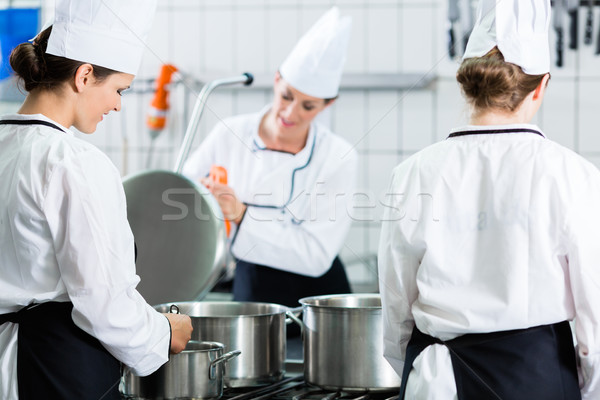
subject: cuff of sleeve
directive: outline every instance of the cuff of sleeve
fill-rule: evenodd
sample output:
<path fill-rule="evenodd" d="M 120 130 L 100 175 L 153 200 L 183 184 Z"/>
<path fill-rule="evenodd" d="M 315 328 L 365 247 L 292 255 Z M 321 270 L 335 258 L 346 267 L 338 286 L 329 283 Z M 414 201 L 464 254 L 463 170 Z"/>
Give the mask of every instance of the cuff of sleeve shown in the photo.
<path fill-rule="evenodd" d="M 600 357 L 597 355 L 580 355 L 581 371 L 583 376 L 582 398 L 586 400 L 597 399 L 600 394 Z"/>
<path fill-rule="evenodd" d="M 134 374 L 138 376 L 146 376 L 154 372 L 169 360 L 171 339 L 171 330 L 170 323 L 167 318 L 159 314 L 161 322 L 166 318 L 166 326 L 168 332 L 161 330 L 159 338 L 155 344 L 145 356 L 135 365 L 130 367 Z M 164 325 L 164 322 L 160 323 Z"/>

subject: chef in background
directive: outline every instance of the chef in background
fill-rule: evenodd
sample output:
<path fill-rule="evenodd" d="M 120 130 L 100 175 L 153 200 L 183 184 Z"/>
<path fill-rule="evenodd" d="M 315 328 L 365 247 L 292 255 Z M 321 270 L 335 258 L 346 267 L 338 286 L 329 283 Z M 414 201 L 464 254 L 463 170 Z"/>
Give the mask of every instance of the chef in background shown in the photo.
<path fill-rule="evenodd" d="M 0 285 L 0 399 L 119 399 L 120 361 L 139 375 L 149 375 L 169 359 L 169 353 L 182 351 L 191 335 L 192 327 L 188 316 L 157 313 L 135 289 L 140 279 L 135 273 L 133 236 L 127 221 L 125 199 L 119 172 L 107 157 L 94 146 L 75 137 L 70 126 L 90 135 L 106 114 L 121 109 L 121 93 L 129 87 L 142 57 L 144 39 L 150 28 L 156 3 L 148 0 L 95 0 L 91 1 L 57 0 L 54 24 L 40 33 L 33 41 L 21 44 L 11 54 L 10 63 L 29 94 L 17 114 L 0 117 Z"/>
<path fill-rule="evenodd" d="M 231 238 L 231 251 L 237 262 L 233 286 L 234 299 L 238 301 L 262 301 L 297 307 L 299 298 L 313 295 L 351 292 L 344 268 L 337 255 L 341 248 L 351 223 L 349 206 L 354 192 L 357 169 L 357 154 L 345 140 L 314 120 L 318 114 L 333 104 L 337 96 L 351 30 L 351 17 L 340 17 L 338 8 L 334 7 L 324 14 L 299 41 L 275 75 L 273 102 L 256 113 L 227 118 L 217 125 L 185 164 L 182 172 L 191 179 L 202 182 L 218 200 L 225 218 L 235 223 Z M 228 185 L 206 178 L 213 164 L 225 167 L 228 173 Z"/>
<path fill-rule="evenodd" d="M 478 17 L 456 78 L 471 109 L 469 125 L 452 129 L 447 139 L 418 152 L 394 169 L 390 189 L 395 199 L 384 216 L 379 253 L 380 286 L 383 308 L 385 357 L 402 377 L 401 399 L 472 399 L 549 400 L 600 399 L 600 245 L 600 171 L 582 157 L 547 138 L 538 126 L 529 124 L 542 103 L 550 75 L 548 32 L 551 0 L 484 0 L 479 4 Z M 576 357 L 569 321 L 573 321 L 578 345 Z"/>

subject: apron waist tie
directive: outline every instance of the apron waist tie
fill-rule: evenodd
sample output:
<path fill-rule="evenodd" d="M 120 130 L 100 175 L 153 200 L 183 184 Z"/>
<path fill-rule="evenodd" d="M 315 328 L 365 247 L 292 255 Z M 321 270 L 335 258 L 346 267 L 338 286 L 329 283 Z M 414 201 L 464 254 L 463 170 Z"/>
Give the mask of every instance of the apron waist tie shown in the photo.
<path fill-rule="evenodd" d="M 17 376 L 19 400 L 57 399 L 106 400 L 120 400 L 118 386 L 120 379 L 120 362 L 110 354 L 98 340 L 76 326 L 72 318 L 73 303 L 69 302 L 47 302 L 27 306 L 18 311 L 0 315 L 0 323 L 14 322 L 19 324 L 17 342 Z"/>
<path fill-rule="evenodd" d="M 455 379 L 458 399 L 499 400 L 527 400 L 531 399 L 560 400 L 582 399 L 578 384 L 575 355 L 571 331 L 568 321 L 522 329 L 487 333 L 466 334 L 445 342 L 422 332 L 415 326 L 407 347 L 399 399 L 404 399 L 407 381 L 415 360 L 424 349 L 433 344 L 445 345 L 449 351 Z"/>
<path fill-rule="evenodd" d="M 0 325 L 4 325 L 2 324 L 9 322 L 18 324 L 22 322 L 24 316 L 27 311 L 35 306 L 40 305 L 38 304 L 34 303 L 24 307 L 18 311 L 9 313 L 3 314 L 0 315 Z"/>

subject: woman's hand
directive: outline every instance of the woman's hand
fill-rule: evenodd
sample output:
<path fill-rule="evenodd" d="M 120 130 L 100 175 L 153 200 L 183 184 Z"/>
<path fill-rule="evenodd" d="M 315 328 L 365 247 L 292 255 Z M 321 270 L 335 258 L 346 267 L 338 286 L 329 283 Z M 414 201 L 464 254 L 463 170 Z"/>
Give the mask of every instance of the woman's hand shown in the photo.
<path fill-rule="evenodd" d="M 177 354 L 184 350 L 188 342 L 191 338 L 191 334 L 193 330 L 190 317 L 188 315 L 171 313 L 163 313 L 169 321 L 171 330 L 171 346 L 170 350 L 172 354 Z"/>
<path fill-rule="evenodd" d="M 240 223 L 246 209 L 246 205 L 241 202 L 237 197 L 233 189 L 228 185 L 215 182 L 209 178 L 203 178 L 199 181 L 209 189 L 209 190 L 217 200 L 224 216 L 224 218 L 238 224 Z"/>

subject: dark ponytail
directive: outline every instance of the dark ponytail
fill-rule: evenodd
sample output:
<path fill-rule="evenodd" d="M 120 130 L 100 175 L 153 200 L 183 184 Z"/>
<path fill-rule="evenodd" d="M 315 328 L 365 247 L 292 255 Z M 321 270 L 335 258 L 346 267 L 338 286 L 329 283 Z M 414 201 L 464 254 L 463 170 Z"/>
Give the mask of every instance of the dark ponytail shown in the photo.
<path fill-rule="evenodd" d="M 29 92 L 36 89 L 47 90 L 53 90 L 74 77 L 77 70 L 84 62 L 77 61 L 62 57 L 47 54 L 46 50 L 52 27 L 49 27 L 43 31 L 34 39 L 33 43 L 26 42 L 19 45 L 11 52 L 10 59 L 10 65 L 22 82 L 25 90 Z M 117 71 L 102 67 L 93 65 L 94 77 L 100 82 Z"/>

